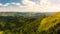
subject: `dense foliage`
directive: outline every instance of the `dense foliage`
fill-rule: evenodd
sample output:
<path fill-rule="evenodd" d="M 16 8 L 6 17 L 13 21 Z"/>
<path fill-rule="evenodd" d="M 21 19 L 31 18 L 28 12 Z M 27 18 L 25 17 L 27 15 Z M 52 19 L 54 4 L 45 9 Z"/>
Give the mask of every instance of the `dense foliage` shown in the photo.
<path fill-rule="evenodd" d="M 41 13 L 0 13 L 1 14 L 0 17 L 0 34 L 39 34 L 37 30 L 40 24 L 40 22 L 44 17 L 45 19 L 46 15 Z"/>
<path fill-rule="evenodd" d="M 46 14 L 48 13 L 0 13 L 0 34 L 60 34 L 60 13 L 58 13 L 50 15 L 50 13 Z M 49 15 L 49 16 L 48 17 L 48 15 Z"/>

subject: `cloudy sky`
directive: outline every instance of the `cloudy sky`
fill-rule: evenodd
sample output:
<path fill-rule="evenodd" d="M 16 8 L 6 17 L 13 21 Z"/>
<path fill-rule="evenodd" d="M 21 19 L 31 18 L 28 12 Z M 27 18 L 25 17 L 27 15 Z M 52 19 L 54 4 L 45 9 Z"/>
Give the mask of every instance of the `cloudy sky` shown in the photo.
<path fill-rule="evenodd" d="M 51 12 L 55 11 L 53 12 L 60 11 L 60 0 L 0 0 L 0 12 L 3 11 L 10 11 L 14 12 L 12 11 L 25 12 L 33 12 L 31 11 L 36 12 Z"/>

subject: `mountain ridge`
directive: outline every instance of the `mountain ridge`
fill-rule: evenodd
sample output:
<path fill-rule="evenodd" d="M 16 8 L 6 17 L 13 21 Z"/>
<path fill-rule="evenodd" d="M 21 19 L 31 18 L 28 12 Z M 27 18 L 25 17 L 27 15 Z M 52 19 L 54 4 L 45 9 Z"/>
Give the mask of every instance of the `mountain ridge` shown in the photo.
<path fill-rule="evenodd" d="M 60 26 L 60 12 L 57 12 L 56 14 L 54 14 L 43 19 L 41 22 L 40 25 L 39 25 L 38 30 L 40 33 L 41 31 L 48 31 L 50 28 L 54 28 L 57 31 L 56 29 L 59 29 L 60 30 L 60 27 L 57 26 Z M 57 24 L 58 24 L 58 25 Z M 57 28 L 58 27 L 58 28 Z"/>

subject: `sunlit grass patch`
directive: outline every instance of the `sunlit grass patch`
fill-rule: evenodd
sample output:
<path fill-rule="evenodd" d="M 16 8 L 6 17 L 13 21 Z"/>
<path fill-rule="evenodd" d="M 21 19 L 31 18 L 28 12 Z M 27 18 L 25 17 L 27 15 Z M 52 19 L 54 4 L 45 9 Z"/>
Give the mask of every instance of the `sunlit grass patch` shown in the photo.
<path fill-rule="evenodd" d="M 3 34 L 3 31 L 0 31 L 0 34 Z"/>

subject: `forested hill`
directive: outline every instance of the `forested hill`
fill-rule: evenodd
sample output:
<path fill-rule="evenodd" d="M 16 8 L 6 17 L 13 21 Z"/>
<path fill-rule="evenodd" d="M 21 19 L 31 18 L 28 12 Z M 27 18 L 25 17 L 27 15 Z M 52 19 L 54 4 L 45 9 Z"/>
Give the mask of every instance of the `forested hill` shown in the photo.
<path fill-rule="evenodd" d="M 38 28 L 38 31 L 42 34 L 60 34 L 60 12 L 57 13 L 52 15 L 51 15 L 43 19 L 40 24 Z"/>
<path fill-rule="evenodd" d="M 58 16 L 55 14 L 54 15 L 50 15 L 51 13 L 49 14 L 49 13 L 0 13 L 0 33 L 2 32 L 2 33 L 4 33 L 4 34 L 48 34 L 48 32 L 46 32 L 48 30 L 49 31 L 49 30 L 51 28 L 51 29 L 54 30 L 52 29 L 52 26 L 55 26 L 55 21 L 56 21 L 56 18 L 55 15 L 57 16 L 58 19 Z M 53 23 L 52 22 L 53 22 Z M 53 25 L 54 24 L 54 25 Z M 50 27 L 51 26 L 51 27 Z"/>
<path fill-rule="evenodd" d="M 36 33 L 34 34 L 38 33 L 36 32 L 39 25 L 38 21 L 41 20 L 47 16 L 43 13 L 0 13 L 0 33 L 2 30 L 2 33 L 7 34 L 31 34 Z"/>

